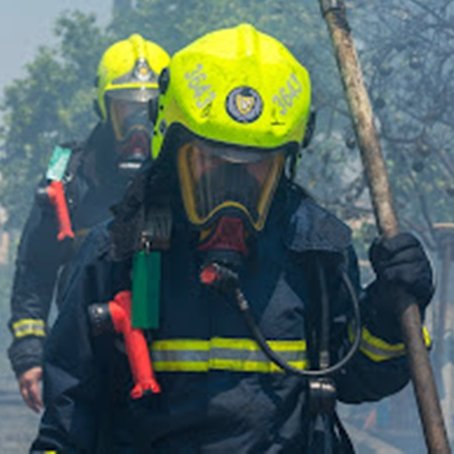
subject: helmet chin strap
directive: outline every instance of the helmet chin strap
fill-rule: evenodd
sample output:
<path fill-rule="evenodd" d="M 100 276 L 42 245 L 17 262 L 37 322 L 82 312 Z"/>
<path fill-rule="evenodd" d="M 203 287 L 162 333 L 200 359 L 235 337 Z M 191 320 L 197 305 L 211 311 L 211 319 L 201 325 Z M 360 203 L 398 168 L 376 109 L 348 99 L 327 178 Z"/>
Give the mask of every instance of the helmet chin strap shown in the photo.
<path fill-rule="evenodd" d="M 249 252 L 246 243 L 246 230 L 242 219 L 230 216 L 223 216 L 218 220 L 216 224 L 208 234 L 204 240 L 198 245 L 198 250 L 205 253 L 204 268 L 214 263 L 222 264 L 232 269 L 237 269 L 241 264 L 243 258 L 247 256 Z M 201 237 L 202 235 L 207 232 L 202 232 Z"/>

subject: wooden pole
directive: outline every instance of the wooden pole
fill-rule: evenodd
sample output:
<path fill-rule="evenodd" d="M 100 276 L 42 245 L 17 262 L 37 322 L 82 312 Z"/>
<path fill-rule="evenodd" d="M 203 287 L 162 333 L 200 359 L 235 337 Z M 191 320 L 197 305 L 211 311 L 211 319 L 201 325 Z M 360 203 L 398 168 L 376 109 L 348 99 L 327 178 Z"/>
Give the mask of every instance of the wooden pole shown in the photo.
<path fill-rule="evenodd" d="M 327 24 L 350 111 L 368 184 L 378 229 L 386 238 L 394 236 L 400 231 L 393 203 L 387 172 L 374 122 L 373 112 L 350 31 L 343 0 L 319 0 L 321 12 Z M 427 447 L 430 453 L 443 454 L 451 452 L 448 443 L 446 431 L 433 375 L 423 337 L 419 310 L 413 298 L 400 289 L 396 289 L 396 303 L 400 319 L 400 324 L 408 358 L 411 375 Z"/>

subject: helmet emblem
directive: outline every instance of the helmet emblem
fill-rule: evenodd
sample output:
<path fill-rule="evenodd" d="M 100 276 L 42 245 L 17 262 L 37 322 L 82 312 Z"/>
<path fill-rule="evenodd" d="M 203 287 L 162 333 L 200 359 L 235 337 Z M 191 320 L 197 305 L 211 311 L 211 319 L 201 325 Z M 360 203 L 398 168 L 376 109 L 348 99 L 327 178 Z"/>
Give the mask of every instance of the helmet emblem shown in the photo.
<path fill-rule="evenodd" d="M 138 80 L 143 82 L 148 81 L 152 79 L 153 73 L 145 59 L 139 59 L 134 69 L 134 77 Z"/>
<path fill-rule="evenodd" d="M 242 115 L 246 115 L 253 109 L 255 102 L 255 101 L 254 97 L 250 96 L 244 96 L 240 94 L 239 93 L 236 97 L 236 106 L 239 111 Z"/>
<path fill-rule="evenodd" d="M 227 97 L 226 104 L 226 109 L 229 115 L 236 121 L 242 123 L 249 123 L 254 121 L 262 114 L 263 103 L 259 93 L 251 87 L 237 87 L 231 91 Z"/>

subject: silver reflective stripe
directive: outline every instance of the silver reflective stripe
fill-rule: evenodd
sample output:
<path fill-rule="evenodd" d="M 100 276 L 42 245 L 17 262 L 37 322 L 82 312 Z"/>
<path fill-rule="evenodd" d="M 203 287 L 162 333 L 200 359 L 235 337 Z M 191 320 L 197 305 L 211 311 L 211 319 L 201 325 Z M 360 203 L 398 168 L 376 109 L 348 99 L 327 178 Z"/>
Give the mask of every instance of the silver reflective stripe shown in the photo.
<path fill-rule="evenodd" d="M 203 361 L 205 362 L 215 358 L 230 360 L 252 361 L 261 362 L 270 362 L 262 351 L 247 351 L 223 349 L 213 349 L 208 351 L 179 351 L 175 350 L 157 351 L 152 351 L 152 356 L 154 361 Z M 305 353 L 301 352 L 279 352 L 279 356 L 286 361 L 303 361 L 306 357 Z"/>
<path fill-rule="evenodd" d="M 360 345 L 360 350 L 367 356 L 371 359 L 375 361 L 381 361 L 396 358 L 401 356 L 405 354 L 405 348 L 402 346 L 399 350 L 391 351 L 382 349 L 362 339 Z"/>

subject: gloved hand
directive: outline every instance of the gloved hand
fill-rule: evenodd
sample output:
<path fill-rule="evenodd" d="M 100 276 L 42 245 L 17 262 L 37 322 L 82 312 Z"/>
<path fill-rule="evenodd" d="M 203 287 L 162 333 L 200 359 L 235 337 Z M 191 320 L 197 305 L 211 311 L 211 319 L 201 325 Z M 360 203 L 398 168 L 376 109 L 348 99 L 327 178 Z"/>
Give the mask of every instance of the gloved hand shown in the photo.
<path fill-rule="evenodd" d="M 371 264 L 377 276 L 376 286 L 380 289 L 380 293 L 388 295 L 379 303 L 384 305 L 384 309 L 391 310 L 395 310 L 395 299 L 388 293 L 396 286 L 402 287 L 410 294 L 414 296 L 422 312 L 430 301 L 434 292 L 432 267 L 421 243 L 416 237 L 409 233 L 400 233 L 394 237 L 389 239 L 382 237 L 377 238 L 372 244 L 369 251 L 369 256 Z"/>

